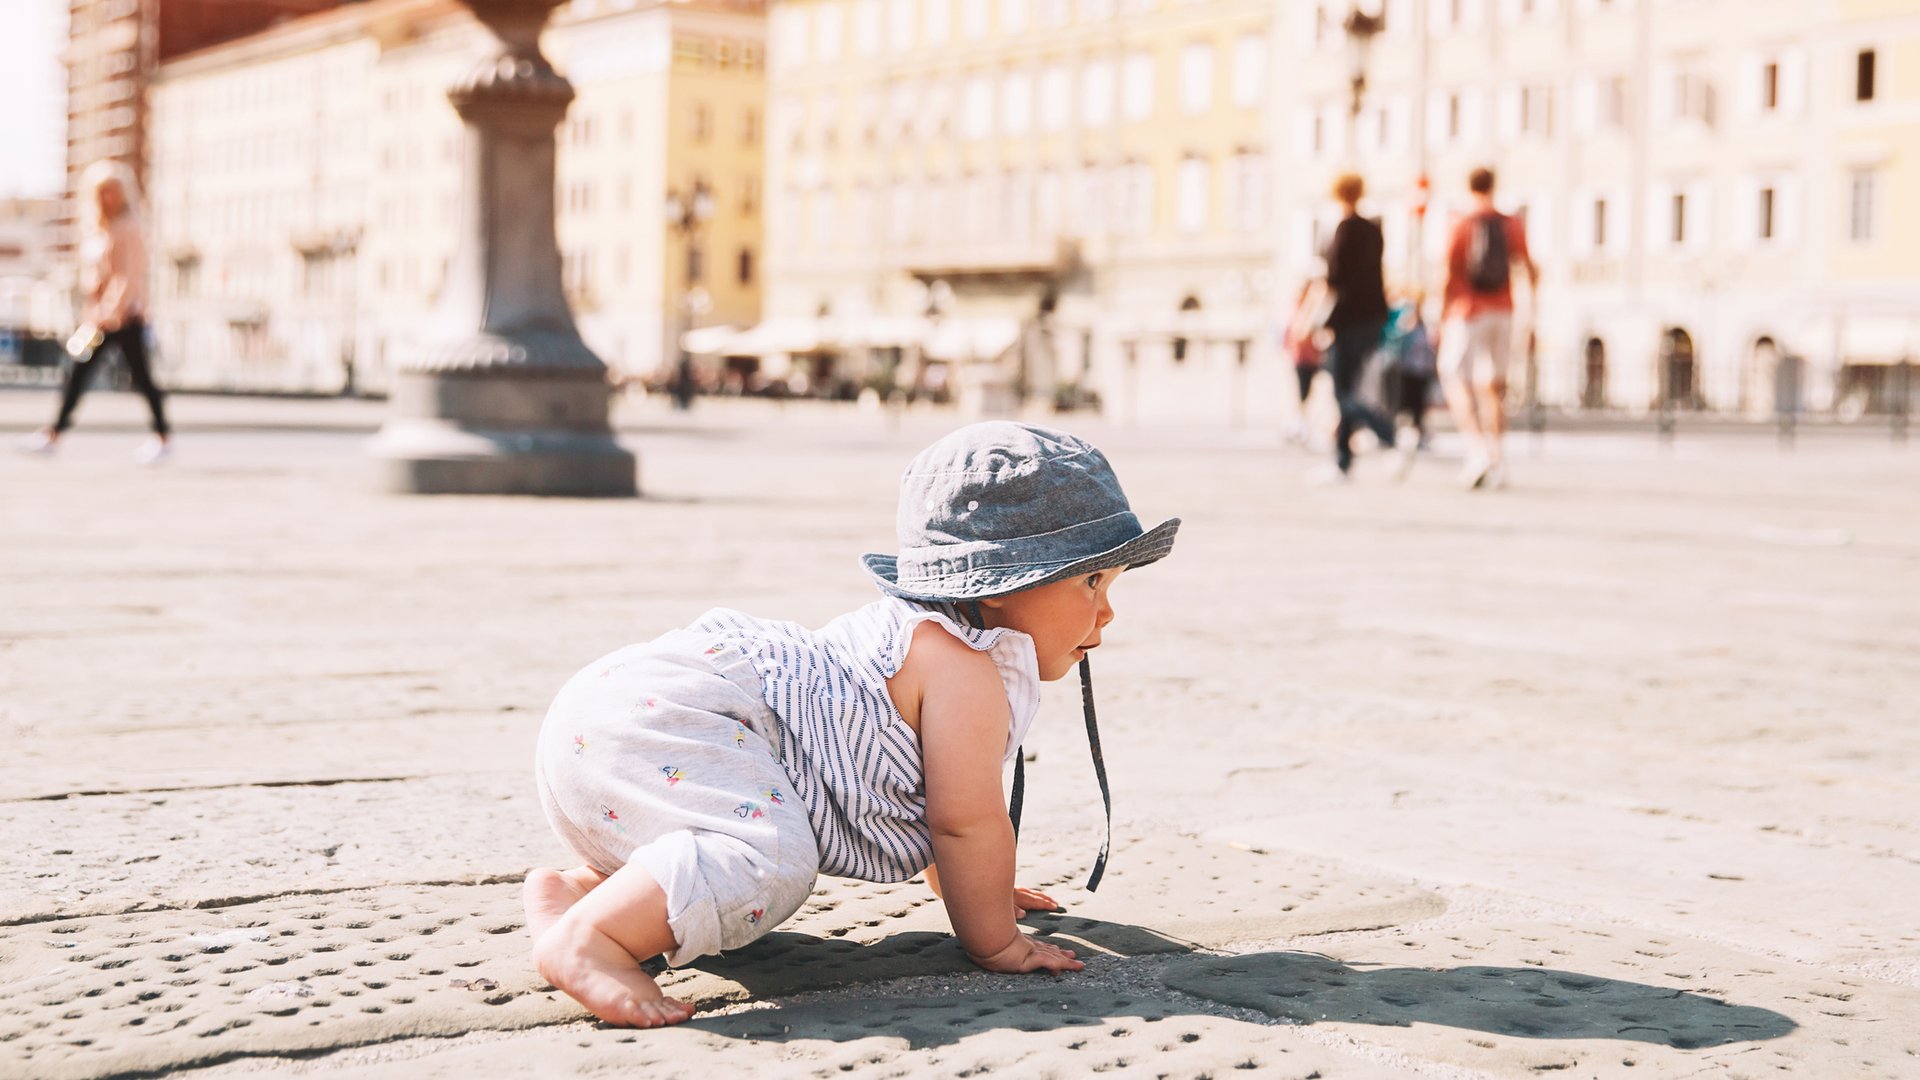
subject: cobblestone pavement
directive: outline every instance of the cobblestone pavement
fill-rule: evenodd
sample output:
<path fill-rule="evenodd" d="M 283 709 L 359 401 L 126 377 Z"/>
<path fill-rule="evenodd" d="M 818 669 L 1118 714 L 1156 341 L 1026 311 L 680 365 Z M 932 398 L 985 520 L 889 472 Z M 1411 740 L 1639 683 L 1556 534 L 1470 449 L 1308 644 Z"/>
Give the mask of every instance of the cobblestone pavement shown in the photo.
<path fill-rule="evenodd" d="M 1270 1075 L 1292 1077 L 1920 1076 L 1920 513 L 1920 451 L 1863 438 L 1683 438 L 1665 452 L 1644 434 L 1517 439 L 1514 488 L 1493 494 L 1456 491 L 1444 453 L 1395 486 L 1376 462 L 1344 489 L 1306 485 L 1311 459 L 1261 432 L 1078 428 L 1107 447 L 1142 513 L 1186 518 L 1176 555 L 1116 588 L 1119 618 L 1094 664 L 1116 811 L 1113 869 L 1097 896 L 1078 888 L 1097 845 L 1098 802 L 1072 686 L 1051 685 L 1034 739 L 1021 879 L 1055 890 L 1069 908 L 1034 925 L 1094 954 L 1087 972 L 1063 979 L 996 977 L 969 968 L 924 886 L 825 881 L 804 913 L 757 947 L 666 976 L 703 1014 L 684 1028 L 637 1033 L 599 1027 L 540 981 L 527 960 L 515 884 L 531 866 L 560 864 L 527 775 L 532 734 L 553 691 L 585 661 L 722 604 L 815 625 L 869 598 L 853 556 L 889 546 L 897 471 L 952 418 L 740 403 L 680 415 L 624 404 L 623 437 L 641 456 L 644 499 L 620 501 L 392 497 L 372 491 L 360 443 L 380 414 L 370 404 L 175 398 L 179 456 L 159 470 L 130 464 L 141 417 L 132 397 L 97 394 L 54 459 L 0 458 L 0 842 L 0 1076 L 65 1077 L 273 1072 L 368 1077 L 589 1074 L 668 1076 Z M 0 430 L 24 431 L 52 404 L 48 395 L 0 393 Z"/>

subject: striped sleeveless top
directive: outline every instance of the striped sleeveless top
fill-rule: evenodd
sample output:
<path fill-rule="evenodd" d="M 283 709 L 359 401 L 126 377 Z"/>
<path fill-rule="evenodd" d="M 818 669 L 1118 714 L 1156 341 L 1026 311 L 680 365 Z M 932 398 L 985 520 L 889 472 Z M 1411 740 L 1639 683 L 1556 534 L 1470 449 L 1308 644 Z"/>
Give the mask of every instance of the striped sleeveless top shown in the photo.
<path fill-rule="evenodd" d="M 710 610 L 687 628 L 740 647 L 761 679 L 765 701 L 781 722 L 775 749 L 811 821 L 823 873 L 878 882 L 900 882 L 920 873 L 933 861 L 919 744 L 887 694 L 886 682 L 904 663 L 915 627 L 931 619 L 975 649 L 989 654 L 1006 688 L 1011 716 L 1004 759 L 1013 759 L 1038 709 L 1040 681 L 1032 639 L 1015 629 L 973 629 L 953 605 L 927 604 L 888 596 L 812 630 L 792 622 L 765 620 L 727 609 Z"/>

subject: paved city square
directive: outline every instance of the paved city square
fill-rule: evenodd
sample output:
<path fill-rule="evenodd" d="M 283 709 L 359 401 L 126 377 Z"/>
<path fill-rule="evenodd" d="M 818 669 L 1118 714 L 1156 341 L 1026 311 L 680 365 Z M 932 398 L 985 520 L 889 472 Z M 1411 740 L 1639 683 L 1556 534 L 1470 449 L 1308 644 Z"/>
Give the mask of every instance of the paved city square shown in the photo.
<path fill-rule="evenodd" d="M 970 968 L 926 887 L 825 880 L 803 914 L 757 946 L 664 977 L 703 1012 L 685 1027 L 641 1033 L 602 1027 L 542 982 L 529 962 L 516 889 L 528 868 L 564 863 L 533 796 L 532 735 L 559 684 L 594 657 L 724 606 L 816 625 L 871 598 L 855 555 L 891 548 L 895 479 L 911 454 L 958 420 L 950 414 L 705 401 L 689 415 L 627 401 L 616 420 L 641 462 L 641 500 L 410 498 L 377 493 L 361 446 L 382 415 L 375 403 L 175 397 L 179 454 L 158 470 L 131 464 L 142 416 L 137 398 L 101 392 L 52 460 L 0 457 L 0 846 L 0 1075 L 671 1076 L 1270 1075 L 1288 1077 L 1920 1076 L 1920 499 L 1920 450 L 1869 432 L 1805 432 L 1790 452 L 1765 434 L 1683 432 L 1665 448 L 1647 430 L 1519 437 L 1510 491 L 1459 492 L 1445 442 L 1400 485 L 1365 460 L 1351 487 L 1313 488 L 1303 479 L 1317 459 L 1260 430 L 1133 430 L 1063 419 L 1107 449 L 1143 517 L 1186 519 L 1174 556 L 1123 581 L 1094 673 L 1115 802 L 1115 855 L 1097 896 L 1079 888 L 1099 844 L 1099 803 L 1073 685 L 1052 685 L 1032 741 L 1020 880 L 1060 896 L 1068 910 L 1028 923 L 1093 955 L 1086 972 L 1063 978 L 993 976 Z M 51 413 L 47 392 L 0 391 L 0 434 L 10 441 Z"/>

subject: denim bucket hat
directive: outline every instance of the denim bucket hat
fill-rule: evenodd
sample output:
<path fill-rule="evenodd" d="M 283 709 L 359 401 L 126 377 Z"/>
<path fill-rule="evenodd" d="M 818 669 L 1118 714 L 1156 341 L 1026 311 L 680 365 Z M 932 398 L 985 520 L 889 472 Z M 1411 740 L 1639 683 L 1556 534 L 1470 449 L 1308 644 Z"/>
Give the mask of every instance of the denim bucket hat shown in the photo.
<path fill-rule="evenodd" d="M 987 421 L 960 428 L 919 453 L 902 476 L 897 519 L 898 555 L 864 554 L 861 561 L 882 591 L 908 599 L 953 602 L 997 597 L 1102 569 L 1148 565 L 1170 553 L 1180 521 L 1172 517 L 1147 530 L 1141 526 L 1104 455 L 1090 443 L 1065 432 L 1008 421 Z"/>

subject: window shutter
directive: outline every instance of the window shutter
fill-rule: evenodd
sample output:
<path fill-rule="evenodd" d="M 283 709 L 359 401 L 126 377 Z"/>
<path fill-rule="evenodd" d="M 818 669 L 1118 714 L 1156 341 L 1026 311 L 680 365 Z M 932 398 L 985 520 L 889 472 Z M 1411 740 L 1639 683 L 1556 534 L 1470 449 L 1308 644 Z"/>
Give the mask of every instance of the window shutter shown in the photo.
<path fill-rule="evenodd" d="M 1736 103 L 1737 115 L 1742 122 L 1751 123 L 1758 119 L 1762 111 L 1762 98 L 1765 76 L 1766 58 L 1754 51 L 1746 51 L 1741 54 L 1736 67 Z"/>
<path fill-rule="evenodd" d="M 1703 254 L 1709 251 L 1713 215 L 1712 182 L 1705 179 L 1698 179 L 1687 184 L 1685 188 L 1688 218 L 1685 248 L 1690 254 Z"/>
<path fill-rule="evenodd" d="M 1521 129 L 1521 93 L 1518 86 L 1507 86 L 1500 89 L 1497 101 L 1497 138 L 1502 143 L 1511 143 L 1517 139 Z"/>
<path fill-rule="evenodd" d="M 1797 119 L 1804 115 L 1806 105 L 1807 85 L 1807 54 L 1805 48 L 1792 48 L 1783 53 L 1780 58 L 1779 91 L 1781 116 L 1790 119 Z"/>
<path fill-rule="evenodd" d="M 1779 246 L 1791 250 L 1798 248 L 1802 240 L 1804 212 L 1804 186 L 1802 177 L 1796 173 L 1780 177 L 1776 187 L 1775 208 L 1775 233 Z"/>

